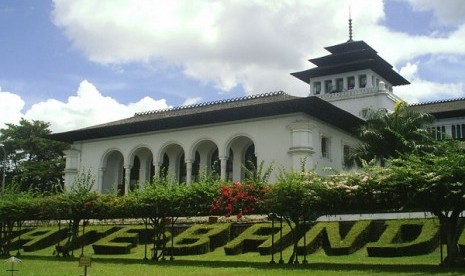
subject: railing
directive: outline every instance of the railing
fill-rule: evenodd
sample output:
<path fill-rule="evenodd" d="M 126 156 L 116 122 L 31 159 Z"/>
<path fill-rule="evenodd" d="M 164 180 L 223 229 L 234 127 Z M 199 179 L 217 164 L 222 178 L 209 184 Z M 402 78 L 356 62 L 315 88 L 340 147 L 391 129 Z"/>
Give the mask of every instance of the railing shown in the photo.
<path fill-rule="evenodd" d="M 339 92 L 329 93 L 317 95 L 319 98 L 327 100 L 332 99 L 342 98 L 354 96 L 358 96 L 372 94 L 380 92 L 389 92 L 389 91 L 385 89 L 384 91 L 379 88 L 380 87 L 374 87 L 370 88 L 366 88 L 347 90 Z"/>

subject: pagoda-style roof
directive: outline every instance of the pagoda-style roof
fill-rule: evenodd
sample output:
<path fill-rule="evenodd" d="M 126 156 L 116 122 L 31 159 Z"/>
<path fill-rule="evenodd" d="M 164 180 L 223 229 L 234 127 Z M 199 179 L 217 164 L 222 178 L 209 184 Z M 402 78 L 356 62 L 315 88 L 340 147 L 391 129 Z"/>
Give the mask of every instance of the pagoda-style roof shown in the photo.
<path fill-rule="evenodd" d="M 324 48 L 332 54 L 308 60 L 318 67 L 303 71 L 292 73 L 291 74 L 297 78 L 307 83 L 310 83 L 310 79 L 313 78 L 361 70 L 370 69 L 384 78 L 394 86 L 409 84 L 409 82 L 399 74 L 393 70 L 393 66 L 377 55 L 376 51 L 363 41 L 353 41 L 349 40 L 348 42 Z"/>
<path fill-rule="evenodd" d="M 235 121 L 298 113 L 304 113 L 354 135 L 356 129 L 363 123 L 361 119 L 317 97 L 295 97 L 282 92 L 270 93 L 195 105 L 191 106 L 184 106 L 165 110 L 136 113 L 133 117 L 77 130 L 52 134 L 50 138 L 56 140 L 67 142 L 79 141 L 158 131 L 220 123 L 235 122 Z"/>
<path fill-rule="evenodd" d="M 410 105 L 409 109 L 420 112 L 432 114 L 436 119 L 455 117 L 460 117 L 465 116 L 465 98 L 455 98 L 457 99 L 440 100 L 414 104 Z"/>

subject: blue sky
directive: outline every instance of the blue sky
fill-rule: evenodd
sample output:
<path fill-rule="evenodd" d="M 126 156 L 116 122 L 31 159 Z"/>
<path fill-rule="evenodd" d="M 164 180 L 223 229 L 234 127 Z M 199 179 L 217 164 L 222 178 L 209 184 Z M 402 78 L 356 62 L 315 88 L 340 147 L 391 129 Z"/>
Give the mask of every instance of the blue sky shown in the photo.
<path fill-rule="evenodd" d="M 270 1 L 219 1 L 85 0 L 0 0 L 0 129 L 6 123 L 17 123 L 21 117 L 50 122 L 54 131 L 64 131 L 131 116 L 135 112 L 282 90 L 292 95 L 307 96 L 308 87 L 288 74 L 309 68 L 308 59 L 327 54 L 323 47 L 345 42 L 348 37 L 347 24 L 349 5 L 352 12 L 355 40 L 364 40 L 411 82 L 411 85 L 396 88 L 395 93 L 410 102 L 465 97 L 464 76 L 465 62 L 465 6 L 461 0 L 404 0 Z"/>

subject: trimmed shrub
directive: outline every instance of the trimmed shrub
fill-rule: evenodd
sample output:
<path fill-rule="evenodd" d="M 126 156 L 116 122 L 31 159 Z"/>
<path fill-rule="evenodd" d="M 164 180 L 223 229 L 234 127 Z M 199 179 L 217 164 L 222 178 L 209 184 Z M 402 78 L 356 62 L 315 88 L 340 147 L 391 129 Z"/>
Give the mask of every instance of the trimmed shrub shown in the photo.
<path fill-rule="evenodd" d="M 306 235 L 306 243 L 303 242 L 303 237 L 299 240 L 297 250 L 298 254 L 303 255 L 305 255 L 310 254 L 314 252 L 319 248 L 320 248 L 323 243 L 323 237 L 324 239 L 326 224 L 328 223 L 323 222 L 319 222 L 315 224 L 304 234 Z"/>
<path fill-rule="evenodd" d="M 327 255 L 347 255 L 352 253 L 364 246 L 367 240 L 369 230 L 370 232 L 371 221 L 367 220 L 361 220 L 344 226 L 350 226 L 350 230 L 346 233 L 342 233 L 343 226 L 342 222 L 329 222 L 325 224 L 326 232 L 326 238 L 323 247 Z M 347 222 L 344 224 L 348 224 Z"/>
<path fill-rule="evenodd" d="M 259 251 L 258 247 L 262 244 L 265 246 L 261 249 L 264 254 L 270 254 L 265 252 L 271 252 L 271 235 L 274 231 L 275 235 L 279 233 L 279 225 L 272 228 L 271 223 L 258 223 L 251 226 L 245 230 L 237 237 L 224 246 L 224 250 L 226 255 L 235 255 L 253 251 Z M 283 232 L 285 227 L 289 227 L 283 225 Z M 268 250 L 266 247 L 269 245 Z"/>
<path fill-rule="evenodd" d="M 65 238 L 68 231 L 66 228 L 58 230 L 56 227 L 41 227 L 33 230 L 22 235 L 18 243 L 22 245 L 22 249 L 26 252 L 30 252 L 45 248 L 53 245 L 57 243 L 61 240 Z"/>
<path fill-rule="evenodd" d="M 173 247 L 167 246 L 167 250 L 168 254 L 179 255 L 192 255 L 203 254 L 212 251 L 216 248 L 225 245 L 229 241 L 231 224 L 229 223 L 219 223 L 215 224 L 195 224 L 182 233 L 175 237 L 173 241 Z"/>
<path fill-rule="evenodd" d="M 117 227 L 104 225 L 98 226 L 92 225 L 94 226 L 86 226 L 85 231 L 84 238 L 82 235 L 82 227 L 80 232 L 79 230 L 77 239 L 73 242 L 68 242 L 68 238 L 62 239 L 56 247 L 57 251 L 65 252 L 79 248 L 82 246 L 83 239 L 84 239 L 84 245 L 88 245 L 95 242 L 119 229 Z"/>
<path fill-rule="evenodd" d="M 386 221 L 386 229 L 383 233 L 378 241 L 367 244 L 367 248 L 368 256 L 373 257 L 385 257 L 412 256 L 426 254 L 431 252 L 439 245 L 439 225 L 432 219 L 411 219 L 409 220 L 396 220 Z"/>
<path fill-rule="evenodd" d="M 145 230 L 145 225 L 137 225 L 135 226 L 128 226 L 120 228 L 116 231 L 100 240 L 92 245 L 95 254 L 131 254 L 131 248 L 135 247 L 145 235 L 141 235 Z M 171 237 L 170 236 L 169 232 L 166 232 L 167 238 Z M 148 231 L 152 230 L 149 227 Z"/>
<path fill-rule="evenodd" d="M 281 240 L 280 233 L 280 227 L 275 223 L 274 231 L 270 226 L 269 232 L 268 239 L 266 240 L 257 247 L 258 252 L 262 255 L 270 255 L 272 252 L 272 246 L 273 246 L 273 253 L 280 252 L 278 251 L 283 250 L 292 244 L 293 239 L 291 229 L 287 223 L 283 223 L 282 236 Z M 272 244 L 272 240 L 271 236 L 274 232 L 274 246 Z"/>

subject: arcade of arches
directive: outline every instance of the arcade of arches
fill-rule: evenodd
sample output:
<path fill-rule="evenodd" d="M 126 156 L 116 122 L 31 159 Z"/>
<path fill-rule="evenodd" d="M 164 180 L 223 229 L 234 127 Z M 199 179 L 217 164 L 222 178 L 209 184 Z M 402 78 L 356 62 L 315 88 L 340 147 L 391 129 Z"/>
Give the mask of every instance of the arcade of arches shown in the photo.
<path fill-rule="evenodd" d="M 129 191 L 136 189 L 155 178 L 162 178 L 167 177 L 170 181 L 189 184 L 198 180 L 201 175 L 212 175 L 216 178 L 231 181 L 241 181 L 245 175 L 244 165 L 249 170 L 257 167 L 257 161 L 254 142 L 249 138 L 242 135 L 233 139 L 224 147 L 219 148 L 213 141 L 203 140 L 193 145 L 189 151 L 175 143 L 168 144 L 155 151 L 146 146 L 140 146 L 134 150 L 126 157 L 118 150 L 110 150 L 103 156 L 99 173 L 99 190 L 103 193 L 116 192 L 121 195 L 125 194 Z"/>

